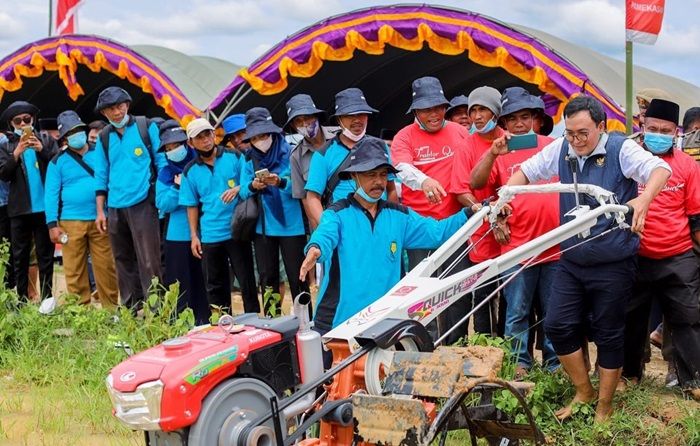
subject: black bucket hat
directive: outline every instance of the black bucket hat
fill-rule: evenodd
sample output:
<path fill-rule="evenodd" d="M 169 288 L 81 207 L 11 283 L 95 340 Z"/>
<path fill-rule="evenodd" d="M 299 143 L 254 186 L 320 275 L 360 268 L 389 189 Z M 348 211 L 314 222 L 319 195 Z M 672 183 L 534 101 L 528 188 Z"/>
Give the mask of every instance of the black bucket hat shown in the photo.
<path fill-rule="evenodd" d="M 82 127 L 87 130 L 87 125 L 83 122 L 78 114 L 75 111 L 69 110 L 63 112 L 59 114 L 57 118 L 58 140 L 63 139 L 68 133 L 77 128 Z"/>
<path fill-rule="evenodd" d="M 441 83 L 437 78 L 431 76 L 427 76 L 413 80 L 412 87 L 412 102 L 407 112 L 407 114 L 417 109 L 426 109 L 441 105 L 445 105 L 449 106 L 449 101 L 445 98 Z"/>
<path fill-rule="evenodd" d="M 516 86 L 517 87 L 510 87 L 505 89 L 501 97 L 501 117 L 523 110 L 535 110 L 544 111 L 544 105 L 540 98 L 531 94 L 524 88 Z"/>
<path fill-rule="evenodd" d="M 338 92 L 335 96 L 335 108 L 332 116 L 336 117 L 345 115 L 378 113 L 379 111 L 369 106 L 362 91 L 358 88 L 349 88 Z"/>
<path fill-rule="evenodd" d="M 170 119 L 160 124 L 159 128 L 160 140 L 160 145 L 158 149 L 159 152 L 164 151 L 165 145 L 173 143 L 184 143 L 188 139 L 185 131 L 176 120 Z"/>
<path fill-rule="evenodd" d="M 26 113 L 36 117 L 39 113 L 39 109 L 31 103 L 24 101 L 15 101 L 8 106 L 0 115 L 0 121 L 9 122 L 13 118 L 18 115 Z"/>
<path fill-rule="evenodd" d="M 264 134 L 282 133 L 282 129 L 276 125 L 273 121 L 269 111 L 263 107 L 255 107 L 250 109 L 245 113 L 246 135 L 245 141 L 248 141 L 256 136 Z"/>
<path fill-rule="evenodd" d="M 298 116 L 307 115 L 314 115 L 320 117 L 324 115 L 325 111 L 318 109 L 315 105 L 312 98 L 306 94 L 298 94 L 289 99 L 286 104 L 287 116 L 287 120 L 283 126 L 284 130 L 288 130 L 293 119 Z"/>
<path fill-rule="evenodd" d="M 384 140 L 370 136 L 365 136 L 355 145 L 351 153 L 349 166 L 342 171 L 339 176 L 342 179 L 348 179 L 353 172 L 367 172 L 382 167 L 386 167 L 389 173 L 397 174 L 398 170 L 393 167 L 389 160 Z"/>
<path fill-rule="evenodd" d="M 459 107 L 463 106 L 468 108 L 468 97 L 465 95 L 459 95 L 452 98 L 449 102 L 449 106 L 446 112 L 446 118 L 449 119 L 450 115 Z"/>
<path fill-rule="evenodd" d="M 125 102 L 132 102 L 132 99 L 128 92 L 122 88 L 115 86 L 110 86 L 101 91 L 98 97 L 94 111 L 98 113 L 102 110 L 108 107 Z"/>

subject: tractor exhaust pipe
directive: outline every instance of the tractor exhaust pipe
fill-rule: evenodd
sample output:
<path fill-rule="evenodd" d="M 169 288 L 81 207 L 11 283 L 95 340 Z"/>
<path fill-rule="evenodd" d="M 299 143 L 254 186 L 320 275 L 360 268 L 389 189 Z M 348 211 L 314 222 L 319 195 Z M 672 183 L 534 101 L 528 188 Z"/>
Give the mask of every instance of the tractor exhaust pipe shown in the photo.
<path fill-rule="evenodd" d="M 299 319 L 299 329 L 296 335 L 297 355 L 299 359 L 301 378 L 302 384 L 306 384 L 315 380 L 323 374 L 323 359 L 321 338 L 320 334 L 312 329 L 314 323 L 310 320 L 308 307 L 311 302 L 311 295 L 306 292 L 302 292 L 294 299 L 292 312 Z M 283 410 L 284 418 L 289 418 L 301 414 L 311 407 L 315 399 L 315 392 L 309 392 L 302 398 Z"/>

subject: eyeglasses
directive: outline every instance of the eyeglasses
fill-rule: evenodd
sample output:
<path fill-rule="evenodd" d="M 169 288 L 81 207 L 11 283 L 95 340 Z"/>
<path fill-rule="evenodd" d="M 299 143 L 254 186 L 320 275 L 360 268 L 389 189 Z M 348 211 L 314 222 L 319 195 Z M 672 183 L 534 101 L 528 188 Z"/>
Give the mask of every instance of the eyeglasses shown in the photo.
<path fill-rule="evenodd" d="M 579 132 L 572 132 L 567 130 L 563 132 L 563 137 L 567 139 L 567 141 L 571 142 L 575 139 L 580 142 L 583 143 L 587 142 L 589 136 L 589 132 L 585 131 Z"/>
<path fill-rule="evenodd" d="M 12 121 L 15 125 L 21 125 L 22 123 L 27 124 L 31 124 L 31 123 L 33 119 L 31 116 L 19 117 L 20 116 L 13 118 Z"/>

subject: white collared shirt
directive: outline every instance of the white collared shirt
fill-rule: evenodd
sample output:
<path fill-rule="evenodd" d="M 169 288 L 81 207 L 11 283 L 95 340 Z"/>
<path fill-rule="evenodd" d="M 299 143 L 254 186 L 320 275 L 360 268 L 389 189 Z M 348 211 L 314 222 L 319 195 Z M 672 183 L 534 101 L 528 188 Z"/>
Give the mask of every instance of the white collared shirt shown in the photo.
<path fill-rule="evenodd" d="M 619 155 L 619 160 L 621 171 L 626 178 L 630 178 L 641 184 L 646 184 L 653 170 L 659 167 L 672 171 L 669 165 L 659 157 L 655 156 L 630 139 L 626 139 L 623 143 Z M 522 171 L 530 183 L 542 180 L 546 180 L 559 175 L 559 161 L 561 149 L 564 141 L 564 137 L 559 137 L 521 165 Z M 577 158 L 579 167 L 581 171 L 587 158 L 606 153 L 605 146 L 608 140 L 608 134 L 603 134 L 593 152 L 586 156 L 577 156 L 569 145 L 569 155 Z"/>

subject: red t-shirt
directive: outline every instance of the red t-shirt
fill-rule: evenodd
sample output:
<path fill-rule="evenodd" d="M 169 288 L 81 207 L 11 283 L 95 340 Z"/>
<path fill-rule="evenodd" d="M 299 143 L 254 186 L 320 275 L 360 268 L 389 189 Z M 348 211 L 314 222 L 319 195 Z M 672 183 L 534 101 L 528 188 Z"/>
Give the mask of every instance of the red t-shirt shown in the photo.
<path fill-rule="evenodd" d="M 487 199 L 495 200 L 497 196 L 496 188 L 491 184 L 487 184 L 484 188 L 473 191 L 470 186 L 470 180 L 471 172 L 486 151 L 490 149 L 493 141 L 486 140 L 477 133 L 468 136 L 464 150 L 456 154 L 453 165 L 451 185 L 451 192 L 456 194 L 471 193 L 479 203 Z M 480 262 L 497 257 L 501 254 L 501 250 L 492 233 L 481 239 L 489 230 L 488 224 L 484 224 L 475 232 L 471 239 L 476 245 L 469 255 L 472 262 Z M 501 137 L 504 133 L 502 129 L 498 128 L 496 138 Z"/>
<path fill-rule="evenodd" d="M 413 190 L 408 187 L 402 187 L 402 203 L 421 215 L 441 219 L 451 216 L 458 211 L 461 207 L 454 194 L 449 193 L 453 159 L 455 154 L 461 152 L 469 134 L 465 128 L 455 123 L 448 121 L 445 127 L 434 133 L 425 132 L 415 122 L 401 129 L 394 137 L 391 147 L 391 159 L 393 164 L 406 163 L 412 165 L 428 176 L 438 181 L 449 195 L 438 204 L 430 203 L 422 190 Z"/>
<path fill-rule="evenodd" d="M 513 212 L 508 221 L 510 229 L 510 242 L 505 245 L 500 245 L 502 254 L 508 252 L 545 233 L 559 227 L 559 195 L 555 193 L 544 194 L 534 193 L 516 196 L 512 202 Z M 554 139 L 549 137 L 538 135 L 536 148 L 513 151 L 498 157 L 494 164 L 489 177 L 487 187 L 499 188 L 505 185 L 514 173 L 520 170 L 520 165 L 540 151 Z M 559 246 L 557 245 L 542 253 L 539 258 L 547 262 L 559 260 Z M 542 184 L 555 183 L 559 181 L 558 176 L 546 181 L 535 183 Z"/>
<path fill-rule="evenodd" d="M 693 248 L 688 216 L 700 214 L 700 169 L 694 159 L 679 150 L 675 150 L 660 157 L 668 163 L 672 170 L 672 174 L 664 188 L 651 203 L 645 221 L 644 231 L 639 252 L 642 256 L 654 259 L 662 259 L 683 253 Z M 639 192 L 644 191 L 644 185 L 639 185 Z"/>

